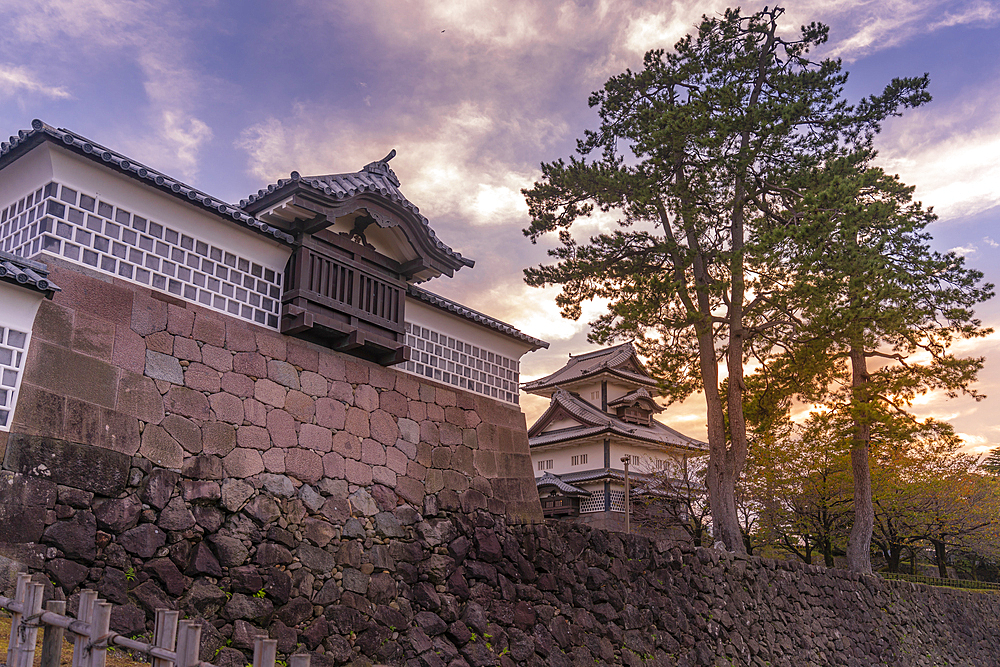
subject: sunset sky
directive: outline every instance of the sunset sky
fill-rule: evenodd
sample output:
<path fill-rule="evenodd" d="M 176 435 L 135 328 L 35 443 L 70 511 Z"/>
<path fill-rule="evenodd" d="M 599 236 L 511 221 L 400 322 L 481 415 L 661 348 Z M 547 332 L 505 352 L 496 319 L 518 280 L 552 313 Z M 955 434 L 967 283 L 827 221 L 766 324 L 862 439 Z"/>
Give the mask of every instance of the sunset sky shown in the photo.
<path fill-rule="evenodd" d="M 552 345 L 522 359 L 522 380 L 546 374 L 563 364 L 568 354 L 588 351 L 586 315 L 579 323 L 559 319 L 553 291 L 524 286 L 521 269 L 544 261 L 550 242 L 532 246 L 520 232 L 529 223 L 521 190 L 539 178 L 539 163 L 570 155 L 583 131 L 597 122 L 586 98 L 612 75 L 640 67 L 645 50 L 671 46 L 694 27 L 701 14 L 723 12 L 726 2 L 603 1 L 599 2 L 432 0 L 177 2 L 168 3 L 120 0 L 8 0 L 0 5 L 0 136 L 12 135 L 38 118 L 108 146 L 231 203 L 296 170 L 308 176 L 352 171 L 397 149 L 392 165 L 405 195 L 425 213 L 440 238 L 477 264 L 426 287 L 508 322 Z M 930 74 L 933 102 L 888 123 L 878 141 L 881 165 L 917 188 L 917 197 L 941 216 L 931 229 L 937 250 L 957 250 L 993 283 L 1000 283 L 1000 10 L 998 2 L 908 0 L 796 2 L 783 21 L 789 31 L 814 20 L 831 25 L 831 38 L 821 54 L 840 57 L 851 74 L 846 93 L 851 100 L 879 91 L 892 77 Z M 960 353 L 987 356 L 979 387 L 987 400 L 923 398 L 916 407 L 919 414 L 950 420 L 975 452 L 1000 444 L 1000 332 L 961 346 Z M 662 414 L 661 419 L 694 437 L 705 437 L 704 403 L 694 398 Z M 1000 298 L 978 310 L 985 324 L 1000 328 Z M 530 422 L 546 403 L 530 396 L 521 401 Z"/>

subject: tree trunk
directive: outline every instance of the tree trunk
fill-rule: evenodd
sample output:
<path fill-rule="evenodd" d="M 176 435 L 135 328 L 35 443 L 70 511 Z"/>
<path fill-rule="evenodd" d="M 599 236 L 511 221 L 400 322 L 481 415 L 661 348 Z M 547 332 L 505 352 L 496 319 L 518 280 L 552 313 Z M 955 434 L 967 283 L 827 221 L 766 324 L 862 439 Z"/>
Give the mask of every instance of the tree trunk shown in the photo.
<path fill-rule="evenodd" d="M 852 571 L 867 574 L 872 574 L 870 550 L 874 523 L 869 456 L 871 432 L 869 421 L 864 409 L 868 402 L 867 388 L 870 378 L 867 369 L 866 360 L 861 342 L 856 340 L 852 345 L 850 355 L 852 366 L 852 386 L 853 394 L 852 409 L 854 425 L 853 441 L 851 451 L 851 464 L 854 487 L 854 500 L 855 516 L 848 543 L 847 552 L 848 567 Z M 898 570 L 898 554 L 896 558 Z"/>
<path fill-rule="evenodd" d="M 823 542 L 823 548 L 824 562 L 826 567 L 830 568 L 834 567 L 835 564 L 833 552 L 832 541 L 828 535 Z"/>
<path fill-rule="evenodd" d="M 947 568 L 946 551 L 944 542 L 935 540 L 931 540 L 935 550 L 935 558 L 939 573 L 940 578 L 948 578 L 947 573 Z"/>
<path fill-rule="evenodd" d="M 889 550 L 889 555 L 887 563 L 889 572 L 894 573 L 900 573 L 900 564 L 902 552 L 902 546 L 897 544 L 891 544 Z M 870 567 L 870 561 L 869 563 L 869 569 Z"/>

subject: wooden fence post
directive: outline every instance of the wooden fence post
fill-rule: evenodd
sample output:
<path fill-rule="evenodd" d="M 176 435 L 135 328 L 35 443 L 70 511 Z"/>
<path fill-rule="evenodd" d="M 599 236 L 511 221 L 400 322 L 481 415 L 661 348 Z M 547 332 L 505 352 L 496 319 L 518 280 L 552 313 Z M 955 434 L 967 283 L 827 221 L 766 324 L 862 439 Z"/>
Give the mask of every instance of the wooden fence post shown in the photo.
<path fill-rule="evenodd" d="M 110 621 L 112 605 L 104 600 L 98 599 L 93 606 L 94 610 L 90 621 L 91 629 L 88 645 L 90 649 L 88 667 L 105 667 L 107 646 L 106 645 L 110 627 Z"/>
<path fill-rule="evenodd" d="M 262 637 L 258 637 L 254 643 L 254 650 L 253 667 L 275 667 L 277 640 L 269 639 Z"/>
<path fill-rule="evenodd" d="M 15 665 L 14 661 L 17 654 L 19 644 L 18 639 L 22 614 L 12 610 L 10 637 L 7 654 L 6 664 L 11 667 Z M 14 600 L 22 609 L 26 599 L 27 586 L 31 579 L 30 575 L 26 573 L 18 573 L 16 581 L 16 586 Z"/>
<path fill-rule="evenodd" d="M 288 662 L 289 667 L 309 667 L 311 658 L 309 654 L 295 654 L 289 657 Z"/>
<path fill-rule="evenodd" d="M 97 599 L 98 594 L 96 590 L 89 589 L 85 589 L 80 592 L 79 605 L 77 615 L 77 619 L 86 623 L 90 623 L 92 619 L 94 605 Z M 74 648 L 72 662 L 72 667 L 86 667 L 89 663 L 89 654 L 86 649 L 88 642 L 88 637 L 76 634 L 74 636 Z"/>
<path fill-rule="evenodd" d="M 177 667 L 195 667 L 198 663 L 200 646 L 201 624 L 188 620 L 183 620 L 179 623 L 176 654 L 177 652 Z"/>
<path fill-rule="evenodd" d="M 177 627 L 179 616 L 179 612 L 162 609 L 156 609 L 153 642 L 154 647 L 162 648 L 168 651 L 174 651 L 177 632 Z M 172 663 L 168 660 L 154 657 L 152 661 L 152 667 L 171 667 Z"/>
<path fill-rule="evenodd" d="M 18 630 L 18 648 L 14 653 L 13 667 L 32 667 L 37 642 L 39 622 L 39 617 L 41 613 L 44 593 L 44 585 L 27 581 L 23 606 L 24 613 L 21 618 Z"/>
<path fill-rule="evenodd" d="M 41 667 L 59 667 L 65 630 L 61 627 L 54 625 L 46 625 L 44 632 L 41 659 Z M 50 600 L 46 606 L 47 611 L 53 613 L 61 615 L 65 615 L 66 607 L 66 601 Z"/>

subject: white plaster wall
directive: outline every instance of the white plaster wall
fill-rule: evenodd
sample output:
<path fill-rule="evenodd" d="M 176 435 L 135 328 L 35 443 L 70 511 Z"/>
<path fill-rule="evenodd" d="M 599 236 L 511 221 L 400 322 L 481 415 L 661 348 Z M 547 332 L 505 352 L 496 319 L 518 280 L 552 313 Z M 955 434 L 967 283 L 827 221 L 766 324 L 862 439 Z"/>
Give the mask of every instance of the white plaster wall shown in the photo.
<path fill-rule="evenodd" d="M 405 321 L 429 328 L 457 339 L 489 350 L 518 361 L 524 354 L 531 350 L 531 345 L 514 339 L 489 328 L 473 323 L 466 319 L 452 314 L 415 299 L 407 298 L 405 308 Z"/>
<path fill-rule="evenodd" d="M 0 173 L 0 210 L 21 199 L 30 193 L 42 187 L 52 180 L 53 169 L 49 151 L 44 148 L 48 145 L 44 144 L 3 169 Z"/>
<path fill-rule="evenodd" d="M 51 154 L 52 173 L 51 179 L 84 193 L 98 198 L 146 218 L 172 227 L 195 238 L 224 249 L 281 273 L 291 253 L 291 249 L 246 228 L 234 220 L 230 223 L 217 216 L 160 191 L 151 184 L 133 179 L 58 146 L 46 143 L 35 151 L 46 150 Z"/>
<path fill-rule="evenodd" d="M 28 334 L 20 353 L 20 362 L 14 366 L 17 376 L 13 387 L 1 387 L 9 393 L 6 403 L 0 409 L 7 412 L 6 424 L 0 422 L 0 431 L 9 431 L 21 382 L 30 344 L 33 322 L 43 296 L 43 294 L 0 280 L 0 327 L 3 331 L 0 342 L 6 341 L 7 329 L 13 329 Z M 4 369 L 12 369 L 9 365 Z"/>

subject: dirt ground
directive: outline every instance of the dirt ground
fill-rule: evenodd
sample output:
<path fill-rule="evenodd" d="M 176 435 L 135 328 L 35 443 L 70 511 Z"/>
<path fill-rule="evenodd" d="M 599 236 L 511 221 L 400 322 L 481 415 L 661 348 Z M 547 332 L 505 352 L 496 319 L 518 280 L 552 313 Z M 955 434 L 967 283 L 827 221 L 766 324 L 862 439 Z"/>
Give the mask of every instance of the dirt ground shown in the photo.
<path fill-rule="evenodd" d="M 149 663 L 135 662 L 123 651 L 119 649 L 110 649 L 107 654 L 106 667 L 143 667 Z M 0 615 L 0 664 L 5 666 L 9 640 L 11 619 L 9 615 L 4 613 Z M 60 666 L 69 667 L 72 661 L 73 648 L 72 644 L 64 640 Z M 39 632 L 34 662 L 35 667 L 40 667 L 42 639 L 43 632 Z"/>

